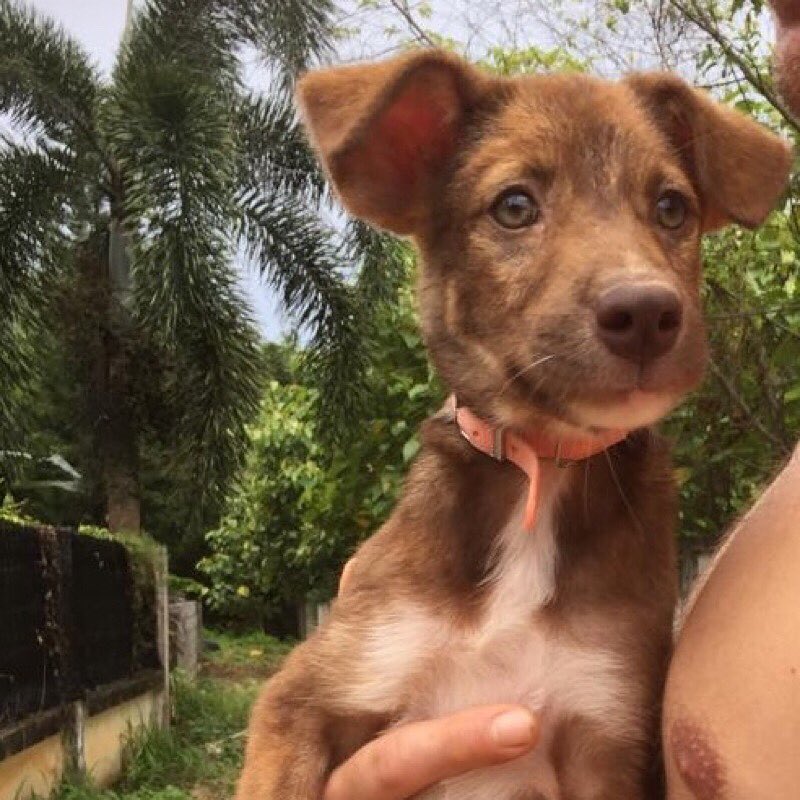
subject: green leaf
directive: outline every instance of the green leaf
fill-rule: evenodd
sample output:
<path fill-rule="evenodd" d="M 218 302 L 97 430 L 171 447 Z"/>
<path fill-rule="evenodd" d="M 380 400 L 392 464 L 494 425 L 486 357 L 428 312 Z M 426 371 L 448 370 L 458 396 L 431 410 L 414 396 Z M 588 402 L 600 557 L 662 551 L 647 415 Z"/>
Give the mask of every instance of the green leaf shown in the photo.
<path fill-rule="evenodd" d="M 785 392 L 784 393 L 783 398 L 785 403 L 792 403 L 800 400 L 800 383 Z"/>
<path fill-rule="evenodd" d="M 419 441 L 416 436 L 407 441 L 403 447 L 402 454 L 404 463 L 409 463 L 414 459 L 419 451 L 420 445 Z"/>

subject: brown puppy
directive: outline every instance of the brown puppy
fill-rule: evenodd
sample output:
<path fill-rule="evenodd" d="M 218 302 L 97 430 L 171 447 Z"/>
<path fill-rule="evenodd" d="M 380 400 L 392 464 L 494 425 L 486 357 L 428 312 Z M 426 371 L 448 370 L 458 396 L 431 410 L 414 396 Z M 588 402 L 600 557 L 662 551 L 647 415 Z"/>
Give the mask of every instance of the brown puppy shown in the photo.
<path fill-rule="evenodd" d="M 352 213 L 391 231 L 412 236 L 422 258 L 419 295 L 424 335 L 438 370 L 473 417 L 441 415 L 425 423 L 422 448 L 392 519 L 364 545 L 328 623 L 294 653 L 265 689 L 253 714 L 238 800 L 318 800 L 330 770 L 386 727 L 483 703 L 525 703 L 542 717 L 542 740 L 533 753 L 502 767 L 480 770 L 442 784 L 423 796 L 451 800 L 620 800 L 645 797 L 676 596 L 674 544 L 675 497 L 667 448 L 646 427 L 670 410 L 702 376 L 707 351 L 699 303 L 699 236 L 734 220 L 751 227 L 761 222 L 783 189 L 790 163 L 789 148 L 776 137 L 668 74 L 638 75 L 616 84 L 576 75 L 497 80 L 448 55 L 430 51 L 387 62 L 310 73 L 300 85 L 300 98 L 311 136 L 345 205 Z M 515 464 L 493 460 L 465 439 L 481 432 L 501 448 L 526 448 L 531 483 Z M 542 458 L 552 440 L 597 454 L 566 467 Z"/>

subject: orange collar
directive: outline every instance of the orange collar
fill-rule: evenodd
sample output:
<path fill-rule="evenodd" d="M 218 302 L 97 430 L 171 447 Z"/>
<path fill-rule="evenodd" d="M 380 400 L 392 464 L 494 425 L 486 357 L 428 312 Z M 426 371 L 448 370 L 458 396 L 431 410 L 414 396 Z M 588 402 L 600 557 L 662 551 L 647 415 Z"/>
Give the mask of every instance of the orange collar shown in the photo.
<path fill-rule="evenodd" d="M 539 459 L 554 459 L 559 466 L 586 459 L 603 451 L 626 438 L 628 431 L 610 431 L 601 435 L 570 439 L 549 435 L 541 431 L 530 430 L 520 433 L 494 426 L 483 420 L 466 407 L 459 407 L 455 395 L 451 395 L 448 401 L 450 415 L 458 426 L 462 435 L 479 451 L 499 461 L 509 461 L 525 472 L 529 480 L 529 487 L 523 523 L 526 530 L 533 530 L 537 518 L 540 471 Z"/>

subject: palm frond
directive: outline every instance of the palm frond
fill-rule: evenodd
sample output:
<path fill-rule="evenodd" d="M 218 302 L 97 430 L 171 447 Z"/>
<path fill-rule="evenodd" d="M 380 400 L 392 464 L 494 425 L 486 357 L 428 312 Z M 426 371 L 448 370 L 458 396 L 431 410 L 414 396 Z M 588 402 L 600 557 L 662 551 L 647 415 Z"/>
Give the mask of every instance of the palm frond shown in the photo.
<path fill-rule="evenodd" d="M 290 197 L 282 197 L 267 191 L 261 192 L 254 188 L 239 196 L 237 204 L 241 211 L 239 234 L 248 254 L 266 280 L 279 293 L 285 310 L 313 337 L 350 313 L 351 293 L 340 274 L 341 262 L 336 248 L 334 231 L 324 226 L 311 209 Z"/>
<path fill-rule="evenodd" d="M 154 284 L 158 282 L 158 265 L 168 259 L 171 265 L 181 264 L 189 274 L 194 274 L 194 302 L 175 296 L 170 299 L 186 316 L 174 330 L 174 338 L 158 337 L 156 344 L 168 353 L 171 361 L 180 366 L 166 387 L 167 400 L 177 424 L 173 433 L 176 452 L 195 468 L 199 495 L 214 499 L 225 489 L 226 480 L 235 472 L 245 451 L 246 428 L 258 406 L 261 391 L 259 337 L 245 300 L 236 289 L 234 273 L 228 260 L 221 258 L 211 270 L 208 258 L 202 267 L 192 269 L 189 264 L 198 252 L 198 242 L 177 229 L 159 238 L 158 246 L 140 255 L 136 267 L 139 313 L 143 328 L 152 333 L 159 321 L 156 308 L 147 306 Z"/>
<path fill-rule="evenodd" d="M 219 0 L 146 0 L 136 12 L 130 29 L 119 51 L 113 74 L 113 82 L 118 88 L 135 81 L 143 74 L 167 70 L 174 65 L 182 75 L 195 74 L 205 83 L 220 82 L 233 89 L 238 83 L 240 66 L 236 46 L 240 38 L 235 26 L 231 24 L 227 7 Z"/>
<path fill-rule="evenodd" d="M 23 145 L 16 145 L 0 150 L 0 318 L 12 312 L 14 303 L 31 297 L 36 289 L 36 272 L 53 238 L 67 221 L 65 202 L 65 186 L 68 176 L 62 165 L 46 153 Z"/>
<path fill-rule="evenodd" d="M 274 193 L 299 198 L 313 207 L 326 200 L 328 195 L 327 185 L 317 160 L 311 152 L 290 100 L 283 96 L 269 97 L 252 94 L 242 94 L 235 108 L 235 128 L 238 134 L 240 155 L 239 182 L 244 186 L 260 187 L 269 186 Z"/>
<path fill-rule="evenodd" d="M 0 453 L 15 450 L 22 446 L 26 429 L 26 418 L 30 408 L 30 403 L 24 395 L 33 372 L 33 355 L 21 333 L 16 327 L 3 320 L 0 324 L 0 407 Z M 0 457 L 0 472 L 4 471 L 3 459 Z"/>
<path fill-rule="evenodd" d="M 241 211 L 239 234 L 249 257 L 256 265 L 267 282 L 279 295 L 283 306 L 310 339 L 308 354 L 311 374 L 320 390 L 322 416 L 328 429 L 335 434 L 346 430 L 358 413 L 363 401 L 363 379 L 368 358 L 367 336 L 369 316 L 354 287 L 345 280 L 341 272 L 343 263 L 341 248 L 335 232 L 324 224 L 311 208 L 291 198 L 252 188 L 239 196 L 237 204 Z"/>
<path fill-rule="evenodd" d="M 284 0 L 265 2 L 261 0 L 227 0 L 229 7 L 234 14 L 247 40 L 255 45 L 262 56 L 274 67 L 284 87 L 290 87 L 299 74 L 330 54 L 334 28 L 334 14 L 335 6 L 332 0 Z"/>
<path fill-rule="evenodd" d="M 193 53 L 151 52 L 148 65 L 142 60 L 128 79 L 124 62 L 105 108 L 104 127 L 125 184 L 122 205 L 131 246 L 131 268 L 134 288 L 133 312 L 140 325 L 182 370 L 168 390 L 178 418 L 178 436 L 213 491 L 243 453 L 244 427 L 258 402 L 258 336 L 246 304 L 235 287 L 230 230 L 233 193 L 237 171 L 236 142 L 232 129 L 229 98 L 221 89 L 220 73 L 198 73 Z"/>
<path fill-rule="evenodd" d="M 357 289 L 367 307 L 373 307 L 379 303 L 390 302 L 396 298 L 398 289 L 407 283 L 411 266 L 411 249 L 391 235 L 380 232 L 355 219 L 348 224 L 345 237 L 345 244 L 348 261 L 358 265 Z"/>
<path fill-rule="evenodd" d="M 68 222 L 66 187 L 69 176 L 60 164 L 45 153 L 17 144 L 0 150 L 0 449 L 8 449 L 21 431 L 26 403 L 24 388 L 33 376 L 36 362 L 31 344 L 34 331 L 41 320 L 41 309 L 47 296 L 46 271 L 60 256 L 59 249 L 63 242 L 63 228 Z"/>
<path fill-rule="evenodd" d="M 94 118 L 95 105 L 100 89 L 99 78 L 83 49 L 52 21 L 21 4 L 7 0 L 0 0 L 0 113 L 8 114 L 13 123 L 31 134 L 47 137 L 78 152 L 86 147 L 102 153 L 102 145 L 95 129 Z"/>
<path fill-rule="evenodd" d="M 119 72 L 130 66 L 144 62 L 154 53 L 169 54 L 185 63 L 192 60 L 200 70 L 221 71 L 237 77 L 241 66 L 238 60 L 240 45 L 252 45 L 278 78 L 281 89 L 289 88 L 297 75 L 329 53 L 334 28 L 333 17 L 334 3 L 330 0 L 208 0 L 147 0 L 136 15 L 131 33 L 121 51 L 118 63 Z"/>

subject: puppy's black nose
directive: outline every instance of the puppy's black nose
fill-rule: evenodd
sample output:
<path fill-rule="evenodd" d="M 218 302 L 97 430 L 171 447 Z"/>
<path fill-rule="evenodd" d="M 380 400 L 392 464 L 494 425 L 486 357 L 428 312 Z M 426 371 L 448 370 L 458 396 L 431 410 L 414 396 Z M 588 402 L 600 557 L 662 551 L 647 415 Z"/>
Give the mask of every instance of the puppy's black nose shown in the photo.
<path fill-rule="evenodd" d="M 613 354 L 640 363 L 652 360 L 668 352 L 675 344 L 681 327 L 683 312 L 681 300 L 675 291 L 666 286 L 650 283 L 620 285 L 607 290 L 598 298 L 595 308 L 598 336 Z"/>

